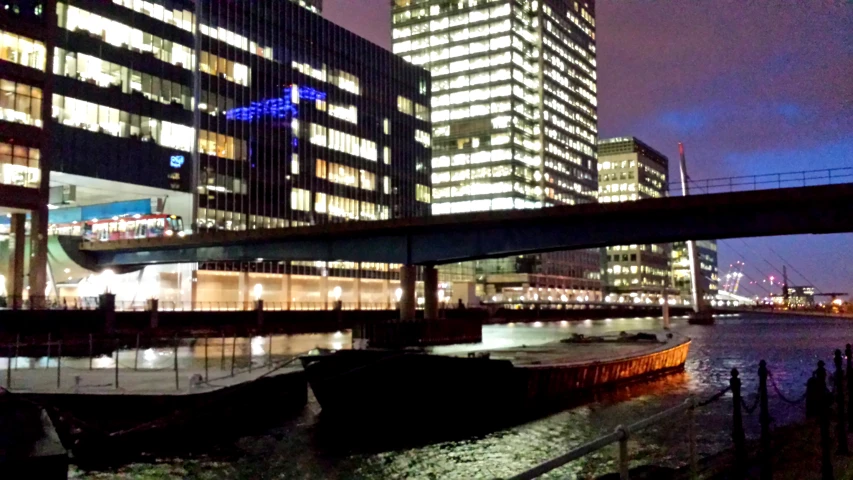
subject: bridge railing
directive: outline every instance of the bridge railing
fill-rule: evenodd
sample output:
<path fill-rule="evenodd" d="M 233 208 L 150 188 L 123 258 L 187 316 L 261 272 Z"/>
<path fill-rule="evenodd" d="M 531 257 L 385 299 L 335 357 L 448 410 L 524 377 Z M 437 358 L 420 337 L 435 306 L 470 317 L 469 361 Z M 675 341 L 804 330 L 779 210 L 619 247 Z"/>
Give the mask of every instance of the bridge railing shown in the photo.
<path fill-rule="evenodd" d="M 702 194 L 725 193 L 744 191 L 815 186 L 848 183 L 853 182 L 853 167 L 843 167 L 830 169 L 810 170 L 752 175 L 689 180 L 689 193 L 693 195 Z M 683 194 L 682 186 L 680 181 L 669 182 L 669 196 L 679 196 Z"/>

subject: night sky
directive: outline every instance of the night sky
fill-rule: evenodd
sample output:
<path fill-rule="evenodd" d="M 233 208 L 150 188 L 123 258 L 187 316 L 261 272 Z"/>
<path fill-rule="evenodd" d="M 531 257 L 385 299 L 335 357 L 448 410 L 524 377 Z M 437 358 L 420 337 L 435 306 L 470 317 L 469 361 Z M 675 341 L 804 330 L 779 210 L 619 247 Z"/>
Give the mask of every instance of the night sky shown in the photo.
<path fill-rule="evenodd" d="M 695 179 L 846 167 L 853 167 L 853 3 L 847 0 L 673 1 L 605 0 L 596 3 L 597 30 L 599 125 L 600 137 L 636 136 L 670 157 L 671 179 L 677 179 L 677 141 L 685 142 L 690 176 Z M 784 258 L 789 264 L 789 284 L 814 283 L 822 292 L 841 291 L 853 293 L 853 235 L 797 236 L 766 239 L 726 240 L 719 243 L 721 277 L 732 262 L 745 258 L 747 275 L 756 280 L 772 275 L 778 276 Z M 325 0 L 325 17 L 386 48 L 390 48 L 390 0 Z M 765 294 L 767 290 L 752 285 L 746 293 Z"/>

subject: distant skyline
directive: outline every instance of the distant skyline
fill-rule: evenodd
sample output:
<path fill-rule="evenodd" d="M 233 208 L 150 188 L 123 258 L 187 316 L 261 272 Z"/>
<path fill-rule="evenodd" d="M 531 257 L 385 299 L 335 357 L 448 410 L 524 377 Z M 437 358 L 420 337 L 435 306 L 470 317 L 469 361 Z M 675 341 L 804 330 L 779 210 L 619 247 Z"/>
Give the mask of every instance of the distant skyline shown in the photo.
<path fill-rule="evenodd" d="M 671 180 L 677 179 L 677 141 L 685 143 L 690 176 L 696 179 L 844 167 L 853 166 L 853 4 L 844 0 L 816 2 L 621 1 L 605 0 L 596 2 L 599 120 L 599 137 L 636 136 L 671 158 Z M 789 269 L 790 284 L 814 283 L 820 291 L 853 291 L 853 234 L 720 241 L 720 275 L 726 274 L 729 264 L 746 257 L 748 276 L 779 276 L 783 257 L 806 278 Z M 386 0 L 324 0 L 325 17 L 384 47 L 390 49 L 390 2 Z M 764 294 L 763 288 L 751 287 L 751 293 Z"/>

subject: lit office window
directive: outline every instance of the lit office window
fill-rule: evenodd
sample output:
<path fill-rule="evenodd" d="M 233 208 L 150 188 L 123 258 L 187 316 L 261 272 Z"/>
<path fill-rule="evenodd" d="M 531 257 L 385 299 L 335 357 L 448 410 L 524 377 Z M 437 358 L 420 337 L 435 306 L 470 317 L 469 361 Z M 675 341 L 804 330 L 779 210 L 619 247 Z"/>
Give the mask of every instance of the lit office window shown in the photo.
<path fill-rule="evenodd" d="M 0 143 L 0 183 L 31 188 L 38 188 L 40 181 L 40 172 L 39 168 L 40 150 L 36 148 L 31 148 L 23 146 L 4 143 Z"/>
<path fill-rule="evenodd" d="M 0 60 L 3 60 L 44 71 L 45 67 L 46 52 L 43 42 L 18 35 L 3 31 L 0 31 Z"/>
<path fill-rule="evenodd" d="M 4 120 L 38 127 L 42 127 L 41 111 L 42 97 L 42 90 L 36 87 L 3 79 L 0 79 L 0 120 Z"/>

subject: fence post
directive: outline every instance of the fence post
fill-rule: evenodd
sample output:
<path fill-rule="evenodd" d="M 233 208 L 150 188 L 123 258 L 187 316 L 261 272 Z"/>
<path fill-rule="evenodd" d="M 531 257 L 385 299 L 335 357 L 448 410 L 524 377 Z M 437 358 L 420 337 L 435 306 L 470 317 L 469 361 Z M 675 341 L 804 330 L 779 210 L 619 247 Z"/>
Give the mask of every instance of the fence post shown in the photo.
<path fill-rule="evenodd" d="M 179 383 L 179 376 L 178 357 L 178 353 L 179 339 L 177 334 L 175 334 L 174 341 L 174 362 L 175 380 L 176 390 L 180 390 Z"/>
<path fill-rule="evenodd" d="M 20 345 L 20 334 L 16 334 L 16 340 L 14 354 L 15 370 L 19 369 L 18 368 Z"/>
<path fill-rule="evenodd" d="M 140 345 L 140 333 L 138 332 L 136 336 L 135 354 L 134 367 L 134 371 L 138 371 L 138 364 Z"/>
<path fill-rule="evenodd" d="M 760 429 L 760 453 L 761 457 L 760 462 L 760 480 L 772 480 L 770 442 L 770 433 L 769 429 L 770 419 L 768 403 L 767 378 L 768 374 L 767 366 L 765 360 L 761 360 L 759 366 L 759 399 L 760 411 L 759 415 Z"/>
<path fill-rule="evenodd" d="M 817 376 L 818 386 L 820 391 L 819 416 L 821 440 L 821 448 L 822 452 L 821 459 L 821 476 L 822 480 L 833 480 L 834 476 L 831 458 L 830 416 L 831 396 L 825 392 L 826 384 L 826 373 L 825 364 L 822 360 L 818 362 Z"/>
<path fill-rule="evenodd" d="M 853 415 L 850 414 L 853 413 L 853 347 L 849 342 L 846 346 L 847 370 L 847 396 L 848 406 L 847 410 L 848 416 L 848 431 L 853 432 Z"/>
<path fill-rule="evenodd" d="M 232 343 L 231 364 L 231 376 L 233 377 L 235 369 L 236 349 L 237 339 L 236 334 L 235 332 L 235 337 L 234 335 Z"/>
<path fill-rule="evenodd" d="M 743 427 L 742 412 L 741 380 L 739 378 L 739 371 L 734 367 L 731 371 L 730 385 L 733 396 L 733 421 L 732 436 L 735 453 L 735 470 L 736 478 L 742 478 L 745 471 L 747 457 L 745 443 L 745 435 Z"/>
<path fill-rule="evenodd" d="M 616 428 L 616 433 L 620 434 L 619 443 L 619 470 L 620 480 L 629 480 L 629 470 L 628 447 L 628 431 L 621 425 Z"/>
<path fill-rule="evenodd" d="M 57 389 L 61 389 L 61 370 L 62 348 L 62 340 L 59 340 L 58 344 L 57 357 Z"/>
<path fill-rule="evenodd" d="M 119 390 L 119 350 L 120 344 L 118 338 L 116 338 L 115 341 L 115 388 Z"/>
<path fill-rule="evenodd" d="M 270 333 L 268 336 L 268 365 L 271 370 L 272 368 L 272 336 Z"/>
<path fill-rule="evenodd" d="M 208 342 L 209 338 L 207 332 L 204 335 L 204 357 L 205 377 L 205 382 L 209 382 L 208 350 Z"/>
<path fill-rule="evenodd" d="M 11 381 L 12 383 L 12 371 L 11 367 L 12 359 L 12 346 L 8 344 L 7 349 L 7 363 L 6 388 L 11 391 L 12 386 Z"/>
<path fill-rule="evenodd" d="M 835 389 L 837 393 L 837 415 L 838 415 L 836 428 L 837 444 L 837 454 L 845 455 L 849 453 L 848 443 L 847 439 L 845 415 L 844 378 L 844 371 L 842 365 L 841 350 L 836 348 L 834 357 L 835 369 Z"/>
<path fill-rule="evenodd" d="M 48 333 L 47 344 L 47 359 L 46 364 L 49 368 L 49 362 L 51 358 L 51 347 L 52 337 L 51 333 Z"/>
<path fill-rule="evenodd" d="M 94 352 L 93 351 L 93 334 L 89 333 L 89 371 L 93 370 L 93 356 Z"/>
<path fill-rule="evenodd" d="M 223 329 L 222 333 L 221 342 L 221 361 L 220 366 L 221 370 L 225 370 L 225 334 Z"/>

